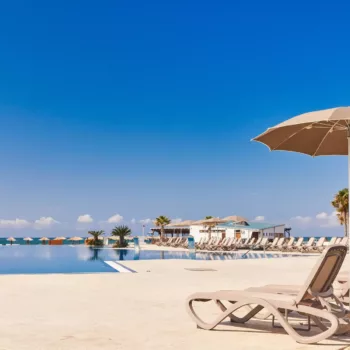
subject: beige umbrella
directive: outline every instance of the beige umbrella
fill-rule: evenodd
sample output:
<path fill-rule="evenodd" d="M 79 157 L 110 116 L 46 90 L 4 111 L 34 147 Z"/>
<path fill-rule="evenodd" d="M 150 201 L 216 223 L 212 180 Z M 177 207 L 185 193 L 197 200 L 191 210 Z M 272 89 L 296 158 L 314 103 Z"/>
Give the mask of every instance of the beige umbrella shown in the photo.
<path fill-rule="evenodd" d="M 225 222 L 229 221 L 238 222 L 247 222 L 249 221 L 245 218 L 241 216 L 234 215 L 232 216 L 228 216 L 222 219 L 226 221 Z"/>
<path fill-rule="evenodd" d="M 43 237 L 39 239 L 42 243 L 43 244 L 45 245 L 45 242 L 50 240 L 50 239 L 46 237 Z"/>
<path fill-rule="evenodd" d="M 282 150 L 302 153 L 313 156 L 332 155 L 348 155 L 349 171 L 349 186 L 350 184 L 350 107 L 340 107 L 306 113 L 290 119 L 274 127 L 268 129 L 262 134 L 253 139 L 266 145 L 272 150 Z M 348 228 L 348 236 L 350 236 Z"/>
<path fill-rule="evenodd" d="M 80 237 L 79 237 L 72 237 L 68 239 L 71 241 L 80 241 L 84 239 Z"/>
<path fill-rule="evenodd" d="M 12 243 L 16 241 L 16 239 L 12 237 L 10 237 L 6 240 L 9 241 L 11 244 L 12 246 Z"/>
<path fill-rule="evenodd" d="M 24 242 L 25 240 L 28 245 L 30 241 L 33 241 L 33 239 L 29 237 L 23 238 Z"/>
<path fill-rule="evenodd" d="M 119 237 L 115 236 L 111 236 L 106 238 L 109 238 L 107 239 L 115 240 L 119 240 Z"/>

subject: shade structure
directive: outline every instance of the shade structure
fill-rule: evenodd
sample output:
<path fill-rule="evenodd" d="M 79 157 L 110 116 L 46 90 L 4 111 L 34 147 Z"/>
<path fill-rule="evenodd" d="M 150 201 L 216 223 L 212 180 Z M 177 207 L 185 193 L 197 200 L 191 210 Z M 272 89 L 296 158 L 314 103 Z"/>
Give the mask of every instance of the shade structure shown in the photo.
<path fill-rule="evenodd" d="M 171 225 L 171 224 L 168 226 L 175 227 L 184 227 L 192 225 L 195 221 L 191 220 L 187 220 L 174 224 Z"/>
<path fill-rule="evenodd" d="M 297 116 L 268 129 L 263 133 L 253 139 L 268 146 L 271 151 L 278 150 L 297 152 L 313 156 L 338 155 L 348 155 L 348 180 L 350 188 L 350 107 L 338 107 L 329 109 L 316 111 L 303 114 Z M 348 228 L 348 236 L 350 239 L 349 228 Z"/>
<path fill-rule="evenodd" d="M 202 219 L 202 220 L 193 221 L 191 225 L 202 225 L 205 220 Z"/>
<path fill-rule="evenodd" d="M 111 236 L 106 238 L 109 238 L 107 239 L 115 240 L 119 240 L 119 237 L 117 236 Z"/>
<path fill-rule="evenodd" d="M 84 239 L 80 237 L 79 237 L 72 237 L 68 239 L 71 241 L 80 241 Z"/>
<path fill-rule="evenodd" d="M 248 219 L 245 218 L 241 216 L 233 215 L 232 216 L 228 216 L 222 219 L 226 221 L 225 222 L 231 221 L 236 222 L 248 222 Z"/>
<path fill-rule="evenodd" d="M 218 218 L 212 218 L 210 219 L 202 220 L 202 224 L 205 225 L 215 225 L 226 222 L 224 219 Z"/>
<path fill-rule="evenodd" d="M 14 242 L 17 240 L 13 237 L 9 237 L 7 240 L 7 241 Z"/>
<path fill-rule="evenodd" d="M 25 241 L 33 241 L 33 239 L 29 237 L 26 237 L 22 239 Z"/>
<path fill-rule="evenodd" d="M 63 237 L 58 237 L 54 238 L 54 240 L 64 240 L 67 238 Z"/>
<path fill-rule="evenodd" d="M 46 237 L 43 237 L 38 240 L 42 241 L 49 241 L 50 239 Z"/>

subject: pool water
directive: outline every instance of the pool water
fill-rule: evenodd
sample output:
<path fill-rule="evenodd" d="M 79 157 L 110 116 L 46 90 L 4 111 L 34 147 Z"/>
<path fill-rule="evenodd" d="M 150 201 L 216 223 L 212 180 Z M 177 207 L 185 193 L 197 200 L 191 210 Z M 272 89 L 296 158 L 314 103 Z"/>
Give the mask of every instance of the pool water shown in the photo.
<path fill-rule="evenodd" d="M 210 260 L 224 260 L 247 259 L 270 258 L 282 258 L 290 255 L 275 253 L 252 252 L 244 255 L 244 252 L 224 253 L 217 252 L 209 253 L 191 253 L 187 251 L 163 251 L 143 250 L 139 252 L 129 249 L 94 248 L 81 245 L 49 246 L 22 246 L 0 246 L 0 274 L 36 274 L 59 273 L 103 273 L 134 272 L 120 263 L 120 261 L 137 260 L 181 259 Z"/>

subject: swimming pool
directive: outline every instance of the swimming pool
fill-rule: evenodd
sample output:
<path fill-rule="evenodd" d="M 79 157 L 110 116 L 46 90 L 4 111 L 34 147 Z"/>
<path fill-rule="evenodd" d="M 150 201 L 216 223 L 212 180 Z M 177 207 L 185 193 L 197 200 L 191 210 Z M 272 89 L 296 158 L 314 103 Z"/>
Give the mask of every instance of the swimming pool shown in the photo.
<path fill-rule="evenodd" d="M 95 248 L 77 245 L 73 246 L 66 245 L 64 246 L 0 246 L 0 274 L 37 274 L 60 273 L 103 273 L 134 272 L 122 264 L 121 261 L 140 260 L 181 259 L 208 260 L 225 260 L 248 259 L 271 258 L 280 258 L 290 256 L 285 254 L 275 253 L 252 252 L 244 255 L 244 252 L 223 253 L 217 252 L 209 253 L 203 252 L 191 253 L 188 251 L 169 251 L 143 250 L 139 252 L 129 249 Z"/>

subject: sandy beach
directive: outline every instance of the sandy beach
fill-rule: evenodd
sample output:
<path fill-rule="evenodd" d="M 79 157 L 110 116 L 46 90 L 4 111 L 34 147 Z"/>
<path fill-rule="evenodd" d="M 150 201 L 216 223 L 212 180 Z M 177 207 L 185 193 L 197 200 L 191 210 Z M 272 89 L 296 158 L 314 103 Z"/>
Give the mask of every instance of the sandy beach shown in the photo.
<path fill-rule="evenodd" d="M 0 275 L 1 286 L 0 295 L 2 301 L 0 324 L 0 349 L 15 350 L 57 350 L 74 349 L 81 350 L 104 349 L 163 349 L 197 349 L 208 350 L 227 347 L 233 347 L 237 349 L 341 349 L 350 344 L 350 337 L 334 338 L 312 346 L 298 344 L 281 330 L 271 328 L 271 322 L 248 323 L 238 327 L 225 322 L 214 331 L 198 330 L 187 314 L 185 308 L 186 296 L 197 291 L 209 291 L 221 289 L 240 289 L 272 283 L 298 284 L 303 282 L 315 262 L 316 257 L 224 261 L 164 260 L 152 261 L 124 261 L 124 265 L 138 272 L 136 273 L 103 274 L 31 275 Z M 211 269 L 215 271 L 191 271 L 192 268 Z M 214 310 L 209 308 L 208 317 Z"/>

